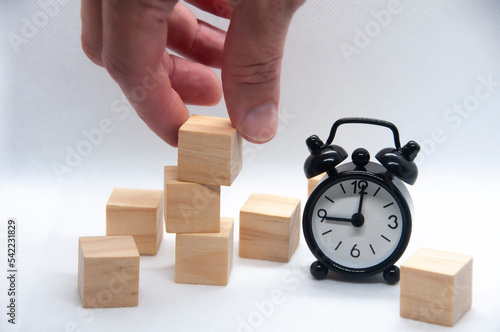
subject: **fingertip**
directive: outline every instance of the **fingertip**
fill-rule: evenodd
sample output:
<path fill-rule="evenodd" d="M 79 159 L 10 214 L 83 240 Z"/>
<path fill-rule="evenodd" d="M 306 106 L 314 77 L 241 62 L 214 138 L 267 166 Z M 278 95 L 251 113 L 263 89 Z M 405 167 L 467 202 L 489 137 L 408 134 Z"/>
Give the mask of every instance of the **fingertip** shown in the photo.
<path fill-rule="evenodd" d="M 178 133 L 180 128 L 189 118 L 189 113 L 186 113 L 183 118 L 178 118 L 178 122 L 174 123 L 171 124 L 171 130 L 167 131 L 165 136 L 163 137 L 160 136 L 166 143 L 175 148 L 179 147 L 178 146 Z"/>
<path fill-rule="evenodd" d="M 138 114 L 141 118 L 151 130 L 155 133 L 164 141 L 168 144 L 173 147 L 178 147 L 178 133 L 180 128 L 188 119 L 190 115 L 187 109 L 182 104 L 177 107 L 173 108 L 167 108 L 161 115 L 157 114 L 155 118 L 148 116 L 141 115 L 138 111 Z"/>
<path fill-rule="evenodd" d="M 278 111 L 275 103 L 271 101 L 272 102 L 267 102 L 252 108 L 246 111 L 241 121 L 237 126 L 237 128 L 241 135 L 248 141 L 252 143 L 260 144 L 268 142 L 273 139 L 277 132 L 278 120 Z"/>

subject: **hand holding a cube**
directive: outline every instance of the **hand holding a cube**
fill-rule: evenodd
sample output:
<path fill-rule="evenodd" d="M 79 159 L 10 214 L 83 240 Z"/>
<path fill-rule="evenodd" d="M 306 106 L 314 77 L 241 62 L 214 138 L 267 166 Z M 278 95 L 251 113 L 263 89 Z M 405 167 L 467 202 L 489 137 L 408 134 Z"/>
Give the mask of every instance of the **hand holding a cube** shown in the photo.
<path fill-rule="evenodd" d="M 82 26 L 82 47 L 85 53 L 95 64 L 104 67 L 121 88 L 127 98 L 138 114 L 155 133 L 170 145 L 177 146 L 177 131 L 189 116 L 186 104 L 213 105 L 218 103 L 224 93 L 229 115 L 234 125 L 244 138 L 256 143 L 268 141 L 274 136 L 277 126 L 281 64 L 286 36 L 293 14 L 305 0 L 212 1 L 190 0 L 189 3 L 205 11 L 231 20 L 227 33 L 196 18 L 186 6 L 176 0 L 162 1 L 132 1 L 124 2 L 83 0 L 81 8 Z M 222 87 L 217 76 L 209 67 L 222 68 Z M 164 46 L 187 58 L 170 55 Z"/>

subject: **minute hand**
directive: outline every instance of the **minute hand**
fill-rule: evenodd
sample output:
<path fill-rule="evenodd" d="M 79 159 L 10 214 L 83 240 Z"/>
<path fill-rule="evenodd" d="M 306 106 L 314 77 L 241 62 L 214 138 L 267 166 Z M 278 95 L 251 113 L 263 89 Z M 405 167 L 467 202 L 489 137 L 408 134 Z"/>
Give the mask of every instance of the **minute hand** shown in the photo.
<path fill-rule="evenodd" d="M 358 210 L 357 214 L 360 215 L 361 215 L 363 200 L 365 192 L 364 191 L 366 188 L 364 185 L 361 189 L 359 204 Z"/>

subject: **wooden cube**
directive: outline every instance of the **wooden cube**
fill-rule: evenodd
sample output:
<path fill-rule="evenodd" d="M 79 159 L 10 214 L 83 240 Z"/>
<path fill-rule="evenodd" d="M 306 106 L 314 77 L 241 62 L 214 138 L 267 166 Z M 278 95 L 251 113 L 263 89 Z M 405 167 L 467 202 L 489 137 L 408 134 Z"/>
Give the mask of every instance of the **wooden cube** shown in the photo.
<path fill-rule="evenodd" d="M 166 231 L 169 233 L 205 233 L 207 232 L 218 233 L 220 229 L 220 186 L 216 185 L 209 185 L 177 181 L 177 174 L 178 171 L 176 166 L 166 166 L 164 170 L 165 218 Z"/>
<path fill-rule="evenodd" d="M 239 252 L 240 257 L 266 260 L 282 262 L 289 262 L 299 243 L 300 235 L 300 200 L 295 198 L 283 197 L 278 196 L 253 193 L 240 211 L 240 229 Z"/>
<path fill-rule="evenodd" d="M 152 255 L 156 254 L 163 237 L 163 190 L 157 190 L 115 188 L 112 193 L 107 203 L 106 210 L 106 235 L 110 236 L 129 235 L 133 236 L 140 254 Z"/>
<path fill-rule="evenodd" d="M 178 157 L 178 180 L 187 182 L 208 184 L 230 186 L 238 175 L 242 167 L 242 139 L 238 132 L 232 125 L 229 119 L 197 115 L 193 115 L 183 124 L 179 130 Z"/>
<path fill-rule="evenodd" d="M 103 236 L 99 237 L 79 237 L 78 287 L 83 307 L 88 308 L 127 307 L 138 305 L 139 274 L 139 265 L 140 257 L 133 237 L 129 236 Z"/>
<path fill-rule="evenodd" d="M 402 317 L 447 326 L 453 326 L 472 306 L 472 257 L 463 255 L 422 248 L 401 266 L 400 285 L 401 289 L 400 306 L 400 313 Z"/>
<path fill-rule="evenodd" d="M 327 175 L 323 173 L 312 178 L 308 179 L 308 196 L 310 196 L 312 192 L 321 181 L 321 180 Z"/>
<path fill-rule="evenodd" d="M 175 273 L 175 282 L 179 283 L 213 285 L 227 285 L 232 267 L 233 253 L 233 218 L 220 218 L 220 233 L 190 233 L 176 234 Z"/>

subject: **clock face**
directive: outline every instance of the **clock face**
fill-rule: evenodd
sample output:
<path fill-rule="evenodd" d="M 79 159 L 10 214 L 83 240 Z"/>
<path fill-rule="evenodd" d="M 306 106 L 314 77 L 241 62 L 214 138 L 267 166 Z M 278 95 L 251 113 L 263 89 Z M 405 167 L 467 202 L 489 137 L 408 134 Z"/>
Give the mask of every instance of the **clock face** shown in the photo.
<path fill-rule="evenodd" d="M 384 182 L 369 176 L 352 175 L 341 177 L 337 180 L 326 180 L 313 195 L 312 204 L 308 209 L 310 224 L 307 237 L 311 235 L 317 249 L 337 268 L 342 269 L 365 271 L 376 269 L 389 260 L 397 260 L 404 250 L 409 238 L 409 228 L 411 224 L 407 206 L 402 198 Z"/>

